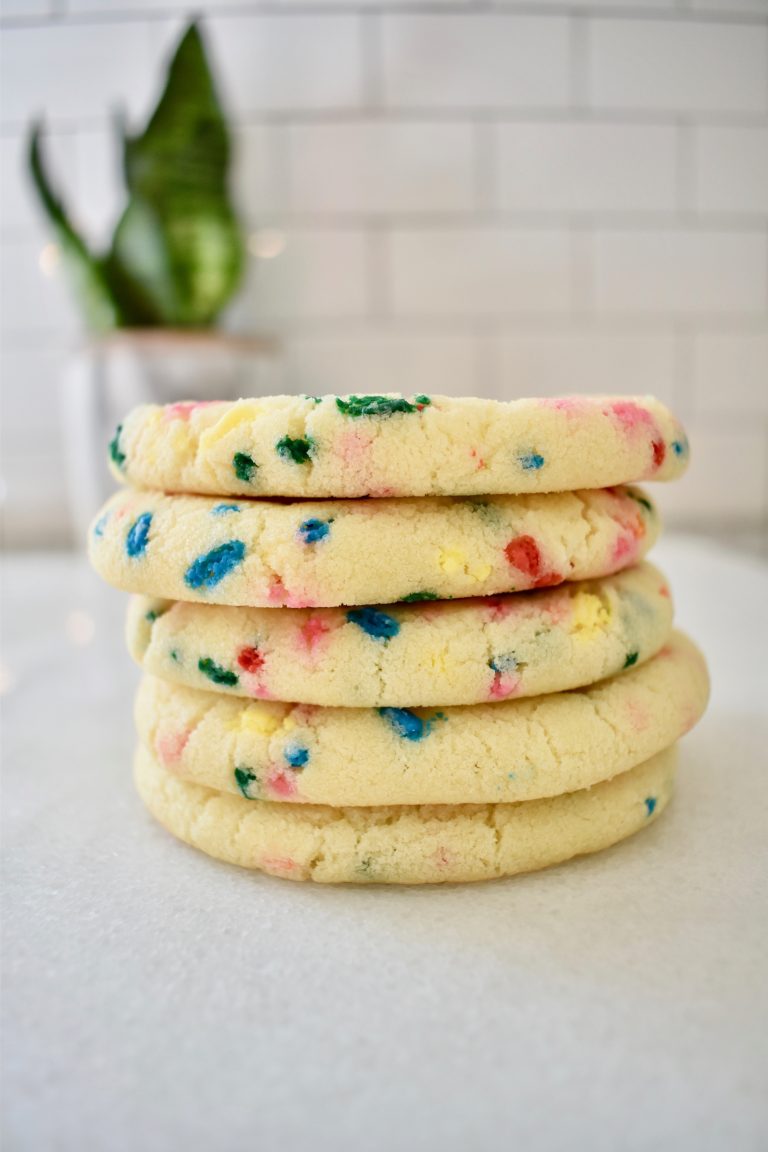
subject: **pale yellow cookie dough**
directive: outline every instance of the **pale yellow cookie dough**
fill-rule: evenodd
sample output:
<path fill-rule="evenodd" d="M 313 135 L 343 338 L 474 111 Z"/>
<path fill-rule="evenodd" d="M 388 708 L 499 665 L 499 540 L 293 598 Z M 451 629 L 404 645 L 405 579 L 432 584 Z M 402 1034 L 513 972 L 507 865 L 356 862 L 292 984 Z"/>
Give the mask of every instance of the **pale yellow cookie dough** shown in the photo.
<path fill-rule="evenodd" d="M 500 401 L 420 395 L 408 398 L 393 394 L 385 396 L 280 396 L 225 403 L 187 403 L 137 408 L 126 417 L 109 447 L 114 474 L 136 486 L 191 493 L 263 496 L 324 497 L 461 495 L 551 492 L 603 487 L 646 479 L 672 480 L 683 473 L 688 463 L 688 443 L 680 423 L 653 397 L 600 396 Z"/>
<path fill-rule="evenodd" d="M 658 535 L 658 516 L 649 500 L 639 489 L 621 488 L 546 495 L 499 496 L 482 499 L 425 498 L 314 502 L 224 501 L 198 496 L 177 496 L 125 489 L 108 501 L 90 532 L 90 559 L 106 581 L 126 590 L 171 599 L 246 606 L 308 607 L 389 603 L 404 599 L 445 599 L 498 594 L 606 575 L 630 566 L 643 556 Z"/>
<path fill-rule="evenodd" d="M 593 683 L 653 657 L 669 637 L 672 626 L 672 603 L 667 583 L 654 566 L 644 563 L 612 576 L 541 591 L 477 599 L 341 609 L 303 609 L 239 608 L 132 597 L 128 613 L 127 638 L 130 652 L 147 673 L 181 684 L 255 698 L 349 707 L 458 705 L 549 693 Z"/>
<path fill-rule="evenodd" d="M 477 881 L 548 867 L 579 855 L 604 849 L 648 826 L 664 810 L 672 794 L 677 752 L 673 746 L 626 773 L 587 789 L 548 799 L 515 804 L 402 807 L 335 808 L 323 806 L 290 806 L 268 802 L 253 802 L 178 779 L 161 766 L 144 747 L 137 751 L 135 777 L 140 797 L 154 817 L 178 838 L 220 860 L 298 881 L 414 884 Z"/>
<path fill-rule="evenodd" d="M 396 708 L 368 709 L 331 708 L 247 700 L 184 687 L 151 677 L 144 678 L 135 704 L 138 735 L 167 769 L 189 781 L 256 800 L 277 800 L 338 806 L 517 802 L 579 790 L 632 768 L 683 736 L 702 715 L 708 698 L 708 676 L 703 656 L 687 637 L 675 632 L 669 643 L 650 661 L 591 687 L 529 699 L 428 710 Z"/>

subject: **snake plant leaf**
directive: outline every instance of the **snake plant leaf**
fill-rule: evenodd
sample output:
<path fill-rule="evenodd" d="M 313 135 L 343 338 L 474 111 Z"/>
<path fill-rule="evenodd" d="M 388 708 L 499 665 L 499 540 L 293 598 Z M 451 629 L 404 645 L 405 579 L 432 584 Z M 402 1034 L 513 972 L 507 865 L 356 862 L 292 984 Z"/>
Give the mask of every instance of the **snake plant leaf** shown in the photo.
<path fill-rule="evenodd" d="M 31 129 L 28 147 L 28 162 L 32 181 L 58 244 L 63 265 L 70 278 L 89 327 L 100 332 L 113 328 L 123 323 L 123 317 L 111 291 L 102 261 L 93 255 L 71 222 L 62 199 L 55 190 L 46 169 L 41 146 L 42 126 L 36 122 Z"/>
<path fill-rule="evenodd" d="M 157 315 L 156 323 L 198 327 L 212 323 L 235 292 L 240 280 L 244 261 L 242 237 L 228 191 L 230 143 L 227 127 L 208 64 L 201 34 L 194 22 L 186 31 L 171 62 L 165 89 L 145 131 L 133 137 L 123 133 L 123 168 L 130 201 L 117 227 L 108 261 L 111 275 L 146 313 Z"/>

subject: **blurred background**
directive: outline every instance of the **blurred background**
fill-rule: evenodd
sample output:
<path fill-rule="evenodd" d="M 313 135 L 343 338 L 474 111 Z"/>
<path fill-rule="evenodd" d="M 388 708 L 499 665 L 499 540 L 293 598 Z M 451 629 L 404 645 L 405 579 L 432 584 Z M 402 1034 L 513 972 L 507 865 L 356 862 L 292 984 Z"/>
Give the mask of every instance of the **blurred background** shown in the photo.
<path fill-rule="evenodd" d="M 170 83 L 168 65 L 189 24 L 190 11 L 173 0 L 1 0 L 0 11 L 3 535 L 7 548 L 72 546 L 105 483 L 101 460 L 112 420 L 137 400 L 273 392 L 427 392 L 497 397 L 576 392 L 653 392 L 677 410 L 692 434 L 693 462 L 687 481 L 657 493 L 669 522 L 765 551 L 768 531 L 768 0 L 540 0 L 492 5 L 445 0 L 283 0 L 277 3 L 213 0 L 198 7 L 202 54 Z M 115 253 L 129 261 L 141 290 L 157 289 L 168 307 L 91 306 L 103 272 L 115 271 Z M 168 239 L 181 174 L 195 186 L 189 228 Z M 189 277 L 210 288 L 212 258 L 218 275 L 206 311 L 183 306 Z M 202 142 L 210 167 L 181 163 L 167 140 Z M 30 177 L 30 129 L 43 119 L 37 193 Z M 137 136 L 150 128 L 131 154 L 120 133 Z M 183 119 L 201 105 L 200 134 Z M 127 216 L 123 150 L 133 199 Z M 99 264 L 79 244 L 112 257 Z M 156 193 L 160 215 L 144 211 Z M 58 194 L 69 213 L 63 232 Z M 173 257 L 157 269 L 158 250 Z M 164 88 L 168 100 L 151 120 Z"/>

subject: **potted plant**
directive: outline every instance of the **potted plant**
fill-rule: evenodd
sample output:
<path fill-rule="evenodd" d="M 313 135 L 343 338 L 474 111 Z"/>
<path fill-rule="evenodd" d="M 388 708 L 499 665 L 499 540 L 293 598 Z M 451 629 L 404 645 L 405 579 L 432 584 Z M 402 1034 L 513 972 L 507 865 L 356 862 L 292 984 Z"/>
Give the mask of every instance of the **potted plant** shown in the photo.
<path fill-rule="evenodd" d="M 96 254 L 78 231 L 46 167 L 41 124 L 31 128 L 28 154 L 31 179 L 59 250 L 60 261 L 78 301 L 87 334 L 86 343 L 65 374 L 63 411 L 74 519 L 80 528 L 100 500 L 109 482 L 103 457 L 111 429 L 128 408 L 139 402 L 231 397 L 253 390 L 254 359 L 271 349 L 271 342 L 225 334 L 214 327 L 240 284 L 245 264 L 245 242 L 230 193 L 231 136 L 216 90 L 199 25 L 193 21 L 186 29 L 168 65 L 166 82 L 158 103 L 143 131 L 131 136 L 121 116 L 116 123 L 121 148 L 125 203 L 107 251 Z"/>

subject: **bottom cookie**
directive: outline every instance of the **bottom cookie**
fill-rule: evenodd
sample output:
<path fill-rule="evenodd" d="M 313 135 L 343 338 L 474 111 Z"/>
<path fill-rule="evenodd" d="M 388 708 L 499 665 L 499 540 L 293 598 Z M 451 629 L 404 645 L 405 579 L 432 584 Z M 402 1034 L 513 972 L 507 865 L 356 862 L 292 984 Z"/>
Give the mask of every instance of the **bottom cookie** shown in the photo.
<path fill-rule="evenodd" d="M 675 745 L 631 770 L 587 789 L 546 799 L 511 804 L 349 808 L 253 801 L 189 783 L 169 774 L 143 746 L 136 754 L 135 777 L 139 794 L 152 815 L 176 837 L 218 859 L 285 878 L 329 883 L 366 882 L 410 884 L 478 881 L 535 870 L 608 847 L 646 826 L 662 812 L 671 797 L 676 763 Z"/>

